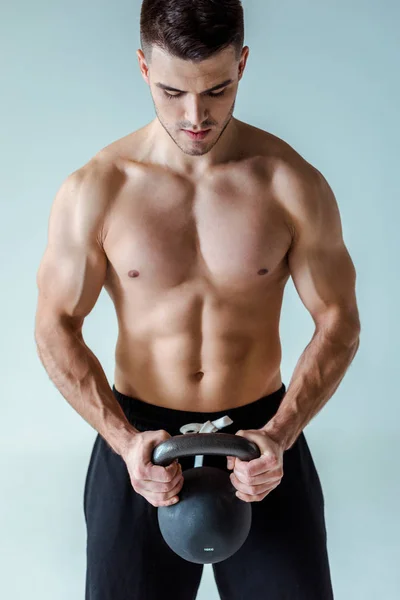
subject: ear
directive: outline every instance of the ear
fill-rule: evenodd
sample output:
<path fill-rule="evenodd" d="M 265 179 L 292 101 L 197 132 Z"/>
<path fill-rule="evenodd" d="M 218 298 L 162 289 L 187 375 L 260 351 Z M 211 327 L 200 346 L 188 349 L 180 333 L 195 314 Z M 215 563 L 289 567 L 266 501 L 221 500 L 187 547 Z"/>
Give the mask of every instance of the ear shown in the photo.
<path fill-rule="evenodd" d="M 145 56 L 142 50 L 140 49 L 136 52 L 139 64 L 139 66 L 140 70 L 143 77 L 147 84 L 150 84 L 149 79 L 149 67 L 146 60 Z"/>
<path fill-rule="evenodd" d="M 240 81 L 243 75 L 246 65 L 249 54 L 249 48 L 250 47 L 246 46 L 242 49 L 242 53 L 239 64 L 239 81 Z"/>

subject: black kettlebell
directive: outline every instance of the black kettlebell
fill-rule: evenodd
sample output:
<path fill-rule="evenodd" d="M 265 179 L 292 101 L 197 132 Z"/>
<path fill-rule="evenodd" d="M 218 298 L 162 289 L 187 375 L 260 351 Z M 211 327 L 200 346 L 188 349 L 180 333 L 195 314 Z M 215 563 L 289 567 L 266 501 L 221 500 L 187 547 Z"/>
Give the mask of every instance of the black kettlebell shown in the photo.
<path fill-rule="evenodd" d="M 178 504 L 158 508 L 158 521 L 161 533 L 168 546 L 178 555 L 190 562 L 203 564 L 220 562 L 230 557 L 243 545 L 250 531 L 252 513 L 251 504 L 241 500 L 235 495 L 236 491 L 230 480 L 229 473 L 219 468 L 204 466 L 189 469 L 183 472 L 184 483 L 179 495 Z M 260 456 L 260 451 L 257 445 L 243 437 L 224 433 L 196 433 L 175 436 L 161 443 L 153 450 L 152 461 L 155 465 L 168 466 L 178 457 L 204 455 L 219 455 L 236 457 L 247 462 Z"/>

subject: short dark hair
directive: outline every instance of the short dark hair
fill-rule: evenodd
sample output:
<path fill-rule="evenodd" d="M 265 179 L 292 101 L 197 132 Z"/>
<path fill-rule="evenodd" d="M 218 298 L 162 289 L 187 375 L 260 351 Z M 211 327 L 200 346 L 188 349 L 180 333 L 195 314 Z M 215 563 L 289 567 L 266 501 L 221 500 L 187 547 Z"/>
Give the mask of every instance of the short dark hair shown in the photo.
<path fill-rule="evenodd" d="M 140 36 L 142 49 L 146 57 L 150 62 L 152 46 L 156 45 L 173 56 L 186 60 L 197 62 L 207 59 L 218 52 L 232 45 L 235 49 L 236 57 L 239 61 L 244 42 L 244 15 L 241 0 L 143 0 L 140 19 Z"/>

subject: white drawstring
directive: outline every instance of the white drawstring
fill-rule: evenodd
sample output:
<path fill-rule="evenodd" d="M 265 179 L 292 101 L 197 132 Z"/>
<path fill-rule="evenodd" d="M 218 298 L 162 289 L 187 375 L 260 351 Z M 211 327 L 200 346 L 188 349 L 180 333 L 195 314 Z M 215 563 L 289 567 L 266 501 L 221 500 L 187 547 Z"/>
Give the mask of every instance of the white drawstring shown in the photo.
<path fill-rule="evenodd" d="M 209 420 L 204 423 L 190 423 L 185 425 L 180 428 L 180 432 L 183 434 L 194 433 L 214 433 L 223 428 L 233 423 L 232 419 L 226 415 L 218 419 L 213 421 L 209 421 Z M 195 457 L 194 468 L 203 466 L 203 455 L 199 455 Z"/>

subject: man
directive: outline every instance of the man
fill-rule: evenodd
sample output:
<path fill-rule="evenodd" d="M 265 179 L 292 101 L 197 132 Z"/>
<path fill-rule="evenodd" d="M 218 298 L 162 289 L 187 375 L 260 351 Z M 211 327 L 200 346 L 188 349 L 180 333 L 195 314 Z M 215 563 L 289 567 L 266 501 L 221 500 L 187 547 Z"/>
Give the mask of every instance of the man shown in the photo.
<path fill-rule="evenodd" d="M 67 177 L 56 196 L 50 216 L 48 245 L 38 273 L 39 294 L 35 334 L 40 357 L 56 387 L 69 403 L 97 432 L 85 485 L 84 505 L 87 528 L 86 600 L 116 600 L 195 599 L 204 566 L 182 560 L 163 541 L 157 523 L 157 508 L 178 501 L 185 469 L 193 466 L 193 458 L 185 457 L 165 468 L 151 464 L 152 449 L 188 424 L 229 416 L 234 422 L 222 431 L 248 438 L 260 447 L 261 457 L 248 463 L 235 458 L 205 457 L 204 463 L 232 470 L 231 481 L 240 500 L 252 503 L 252 527 L 246 542 L 232 557 L 212 565 L 221 599 L 328 600 L 333 597 L 327 551 L 323 492 L 303 431 L 337 389 L 358 348 L 360 328 L 355 292 L 355 270 L 342 237 L 340 217 L 335 197 L 322 174 L 281 139 L 232 117 L 236 96 L 250 50 L 244 45 L 243 11 L 239 0 L 144 0 L 141 16 L 141 49 L 137 53 L 142 76 L 150 88 L 157 116 L 151 123 L 102 149 L 89 163 Z M 281 380 L 279 320 L 285 286 L 290 276 L 315 325 L 315 332 L 296 367 L 287 391 Z M 99 361 L 83 340 L 82 326 L 104 286 L 113 301 L 119 325 L 114 386 L 110 387 Z"/>

